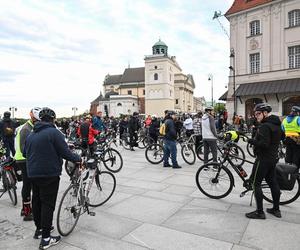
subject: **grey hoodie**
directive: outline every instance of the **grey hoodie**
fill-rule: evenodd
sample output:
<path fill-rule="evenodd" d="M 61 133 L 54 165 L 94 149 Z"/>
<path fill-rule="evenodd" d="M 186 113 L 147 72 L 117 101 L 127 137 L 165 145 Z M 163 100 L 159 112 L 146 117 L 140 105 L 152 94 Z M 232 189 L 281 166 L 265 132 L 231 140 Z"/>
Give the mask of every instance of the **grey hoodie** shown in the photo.
<path fill-rule="evenodd" d="M 217 134 L 216 130 L 215 123 L 213 116 L 209 115 L 210 114 L 205 113 L 202 118 L 202 134 L 203 140 L 216 140 L 217 138 Z"/>

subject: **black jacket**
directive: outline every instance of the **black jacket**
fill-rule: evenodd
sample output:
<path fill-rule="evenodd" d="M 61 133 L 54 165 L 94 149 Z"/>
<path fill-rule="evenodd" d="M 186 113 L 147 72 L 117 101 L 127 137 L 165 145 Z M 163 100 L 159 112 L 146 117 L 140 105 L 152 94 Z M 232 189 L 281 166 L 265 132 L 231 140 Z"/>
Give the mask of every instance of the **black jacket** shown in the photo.
<path fill-rule="evenodd" d="M 138 131 L 140 127 L 140 124 L 138 118 L 137 118 L 133 116 L 132 116 L 129 121 L 128 123 L 128 127 L 129 133 L 133 133 Z"/>
<path fill-rule="evenodd" d="M 61 175 L 62 170 L 63 158 L 69 161 L 75 162 L 79 162 L 81 159 L 79 155 L 75 154 L 70 151 L 63 135 L 53 124 L 44 122 L 37 122 L 34 126 L 33 130 L 26 139 L 24 153 L 23 151 L 24 158 L 26 156 L 28 177 L 46 177 L 57 176 Z"/>
<path fill-rule="evenodd" d="M 152 121 L 149 127 L 149 134 L 154 135 L 159 135 L 159 131 L 160 125 L 159 121 L 156 119 L 152 120 Z"/>
<path fill-rule="evenodd" d="M 256 133 L 255 137 L 252 141 L 252 143 L 255 147 L 255 153 L 258 159 L 259 159 L 272 162 L 277 161 L 278 157 L 278 149 L 280 141 L 284 137 L 283 133 L 281 129 L 281 122 L 278 116 L 272 115 L 268 117 L 264 119 L 263 119 Z"/>
<path fill-rule="evenodd" d="M 164 138 L 168 140 L 173 140 L 175 141 L 177 137 L 176 133 L 175 124 L 172 118 L 170 117 L 166 117 L 165 122 L 165 134 Z"/>

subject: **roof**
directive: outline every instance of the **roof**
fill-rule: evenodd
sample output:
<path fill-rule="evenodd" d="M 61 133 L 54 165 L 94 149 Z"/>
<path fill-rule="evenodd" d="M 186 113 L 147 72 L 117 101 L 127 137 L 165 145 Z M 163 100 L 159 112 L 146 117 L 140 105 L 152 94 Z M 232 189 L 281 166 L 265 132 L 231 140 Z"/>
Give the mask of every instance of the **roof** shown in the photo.
<path fill-rule="evenodd" d="M 118 93 L 114 91 L 109 91 L 111 92 L 107 92 L 105 95 L 105 98 L 110 98 L 110 96 L 116 95 L 120 95 Z"/>
<path fill-rule="evenodd" d="M 234 0 L 234 1 L 230 9 L 226 12 L 225 16 L 226 16 L 242 11 L 253 8 L 257 6 L 265 4 L 274 1 L 272 0 Z"/>
<path fill-rule="evenodd" d="M 144 82 L 145 80 L 145 67 L 140 67 L 138 68 L 129 68 L 125 69 L 125 70 L 120 80 L 120 82 L 124 83 L 129 82 Z"/>
<path fill-rule="evenodd" d="M 167 46 L 164 42 L 159 39 L 159 41 L 154 44 L 153 47 L 156 46 Z"/>
<path fill-rule="evenodd" d="M 259 82 L 242 84 L 237 88 L 236 92 L 236 96 L 246 96 L 250 95 L 267 94 L 289 93 L 291 93 L 300 92 L 300 78 L 295 78 L 293 79 L 288 79 L 271 81 Z"/>
<path fill-rule="evenodd" d="M 218 100 L 226 101 L 227 99 L 228 91 L 226 91 Z"/>
<path fill-rule="evenodd" d="M 104 80 L 104 85 L 115 84 L 119 83 L 122 76 L 122 74 L 120 75 L 109 75 L 109 73 L 106 77 L 105 82 Z"/>
<path fill-rule="evenodd" d="M 103 97 L 102 92 L 101 92 L 99 96 L 93 101 L 92 100 L 91 104 L 98 104 L 99 102 L 100 101 L 105 99 L 107 99 Z"/>

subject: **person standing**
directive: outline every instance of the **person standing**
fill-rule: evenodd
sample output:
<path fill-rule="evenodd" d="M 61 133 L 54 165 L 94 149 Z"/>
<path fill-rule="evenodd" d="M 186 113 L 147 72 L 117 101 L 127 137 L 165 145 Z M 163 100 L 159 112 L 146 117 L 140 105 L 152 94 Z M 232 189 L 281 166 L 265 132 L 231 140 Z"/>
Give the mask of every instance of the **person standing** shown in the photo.
<path fill-rule="evenodd" d="M 139 121 L 138 118 L 138 113 L 136 112 L 134 112 L 130 119 L 128 123 L 128 129 L 130 137 L 130 150 L 133 151 L 134 151 L 133 147 L 137 146 L 138 136 L 138 132 L 141 126 Z"/>
<path fill-rule="evenodd" d="M 158 139 L 159 133 L 160 124 L 156 116 L 154 114 L 152 117 L 152 120 L 149 127 L 149 136 L 153 139 L 154 143 L 157 143 Z"/>
<path fill-rule="evenodd" d="M 31 180 L 32 184 L 32 202 L 33 216 L 36 228 L 34 236 L 37 239 L 42 237 L 39 248 L 42 249 L 46 249 L 53 245 L 58 244 L 61 238 L 60 236 L 51 236 L 50 233 L 59 185 L 60 177 L 62 170 L 63 158 L 69 161 L 80 163 L 81 159 L 79 155 L 75 154 L 70 151 L 63 135 L 57 128 L 56 130 L 54 123 L 56 116 L 55 112 L 48 108 L 43 108 L 39 113 L 40 122 L 38 122 L 34 125 L 33 130 L 26 139 L 25 146 L 23 154 L 26 159 L 26 163 L 28 176 Z"/>
<path fill-rule="evenodd" d="M 31 204 L 31 186 L 32 184 L 27 174 L 26 164 L 26 160 L 22 153 L 24 151 L 25 143 L 26 139 L 32 130 L 35 123 L 40 120 L 39 115 L 41 108 L 35 107 L 30 112 L 30 119 L 23 125 L 17 128 L 17 133 L 15 142 L 16 150 L 14 157 L 19 170 L 20 168 L 22 172 L 22 180 L 23 182 L 21 194 L 22 196 L 22 205 L 21 216 L 25 216 L 23 218 L 24 221 L 31 221 L 33 220 Z"/>
<path fill-rule="evenodd" d="M 183 124 L 184 128 L 185 126 L 186 131 L 186 135 L 188 138 L 194 133 L 193 128 L 193 121 L 190 115 L 188 114 L 186 119 Z"/>
<path fill-rule="evenodd" d="M 172 166 L 175 169 L 180 168 L 182 167 L 178 165 L 177 159 L 177 155 L 176 138 L 177 138 L 176 133 L 174 121 L 175 116 L 175 112 L 169 110 L 164 120 L 165 128 L 164 142 L 164 146 L 163 151 L 164 149 L 163 162 L 163 166 L 166 167 L 171 167 L 169 163 L 169 158 L 171 154 L 171 156 Z"/>
<path fill-rule="evenodd" d="M 298 106 L 293 106 L 289 115 L 283 120 L 282 124 L 282 128 L 285 133 L 286 139 L 285 138 L 286 150 L 286 156 L 285 161 L 288 163 L 294 164 L 299 167 L 300 167 L 300 115 L 300 107 Z"/>
<path fill-rule="evenodd" d="M 253 187 L 257 208 L 255 211 L 245 214 L 247 218 L 254 219 L 266 219 L 263 207 L 263 193 L 261 188 L 261 184 L 264 178 L 265 179 L 271 190 L 273 202 L 273 208 L 267 208 L 267 212 L 279 218 L 281 217 L 281 213 L 279 207 L 280 193 L 280 189 L 276 179 L 275 170 L 276 163 L 278 162 L 278 149 L 280 141 L 283 138 L 283 134 L 281 130 L 281 123 L 279 117 L 274 115 L 269 115 L 272 110 L 270 105 L 266 103 L 260 103 L 255 106 L 254 110 L 257 121 L 261 124 L 258 129 L 254 138 L 247 141 L 254 146 L 256 158 L 250 179 L 253 181 Z"/>
<path fill-rule="evenodd" d="M 209 152 L 211 152 L 213 156 L 213 162 L 217 162 L 217 134 L 214 117 L 214 111 L 213 107 L 209 107 L 205 108 L 205 113 L 202 118 L 202 133 L 204 148 L 204 164 L 208 163 L 208 158 Z"/>
<path fill-rule="evenodd" d="M 7 111 L 4 113 L 2 121 L 0 121 L 0 139 L 2 139 L 4 146 L 4 147 L 6 150 L 6 157 L 9 157 L 12 152 L 12 155 L 15 155 L 14 136 L 15 138 L 15 124 L 13 120 L 11 118 L 11 113 Z"/>
<path fill-rule="evenodd" d="M 92 123 L 93 127 L 94 128 L 99 131 L 101 132 L 107 129 L 106 128 L 106 127 L 102 119 L 102 112 L 100 111 L 98 111 L 96 115 L 96 117 L 95 115 L 92 119 Z"/>
<path fill-rule="evenodd" d="M 202 140 L 202 112 L 198 112 L 196 116 L 193 121 L 193 129 L 195 136 L 195 151 L 196 153 L 198 149 L 202 150 L 199 148 Z M 202 153 L 201 151 L 200 153 Z"/>

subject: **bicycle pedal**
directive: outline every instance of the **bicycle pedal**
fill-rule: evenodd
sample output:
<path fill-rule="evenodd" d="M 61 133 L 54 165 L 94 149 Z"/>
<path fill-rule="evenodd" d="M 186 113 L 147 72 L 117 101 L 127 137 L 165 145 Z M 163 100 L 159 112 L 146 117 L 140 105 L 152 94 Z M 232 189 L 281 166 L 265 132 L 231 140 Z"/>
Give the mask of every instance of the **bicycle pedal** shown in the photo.
<path fill-rule="evenodd" d="M 90 210 L 89 215 L 91 216 L 95 216 L 97 214 L 95 212 L 91 212 Z"/>

